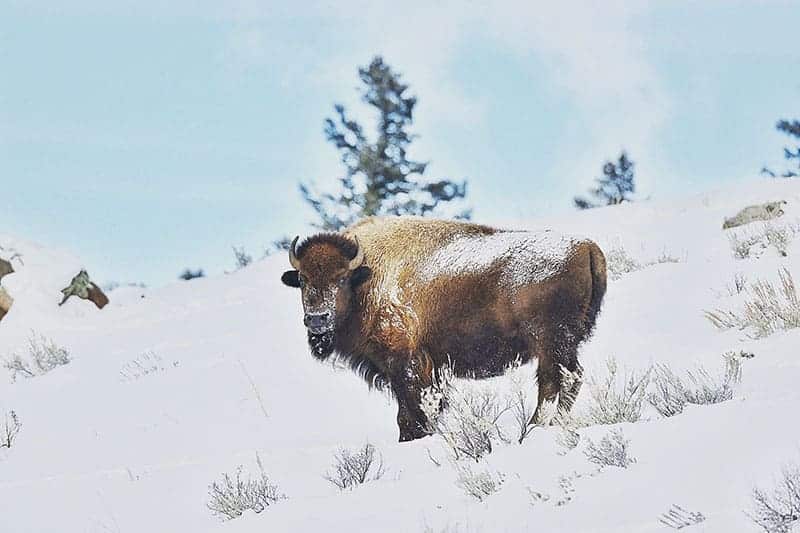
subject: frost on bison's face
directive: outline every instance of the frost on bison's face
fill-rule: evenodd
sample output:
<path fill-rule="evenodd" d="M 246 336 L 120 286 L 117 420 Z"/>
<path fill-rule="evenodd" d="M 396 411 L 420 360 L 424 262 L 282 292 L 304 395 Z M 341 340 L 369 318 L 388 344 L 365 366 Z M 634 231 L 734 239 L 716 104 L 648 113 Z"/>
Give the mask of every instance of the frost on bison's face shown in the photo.
<path fill-rule="evenodd" d="M 308 339 L 313 355 L 321 360 L 327 358 L 333 352 L 335 331 L 348 317 L 355 287 L 369 277 L 369 268 L 363 265 L 364 255 L 357 242 L 337 234 L 322 234 L 309 238 L 296 248 L 298 237 L 293 240 L 289 252 L 290 263 L 295 268 L 283 274 L 282 281 L 285 285 L 301 289 L 304 317 L 303 321 L 308 333 Z"/>

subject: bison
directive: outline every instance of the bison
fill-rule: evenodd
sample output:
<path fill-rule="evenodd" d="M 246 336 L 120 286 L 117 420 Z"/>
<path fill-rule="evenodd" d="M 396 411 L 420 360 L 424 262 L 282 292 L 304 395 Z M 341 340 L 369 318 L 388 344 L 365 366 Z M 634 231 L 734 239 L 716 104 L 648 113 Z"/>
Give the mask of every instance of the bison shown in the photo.
<path fill-rule="evenodd" d="M 373 386 L 390 388 L 398 404 L 397 420 L 401 442 L 427 436 L 429 424 L 420 405 L 422 391 L 436 382 L 438 371 L 447 364 L 455 375 L 479 378 L 499 375 L 515 362 L 538 358 L 538 402 L 531 424 L 549 424 L 547 402 L 562 412 L 569 412 L 580 388 L 582 369 L 577 359 L 578 346 L 591 335 L 606 289 L 606 267 L 604 255 L 595 242 L 562 236 L 550 231 L 533 232 L 502 230 L 470 223 L 407 217 L 371 217 L 349 226 L 340 233 L 321 233 L 308 238 L 298 246 L 296 237 L 288 250 L 292 269 L 282 275 L 283 284 L 301 289 L 304 321 L 312 354 L 321 361 L 335 353 Z M 565 369 L 576 379 L 562 379 Z"/>

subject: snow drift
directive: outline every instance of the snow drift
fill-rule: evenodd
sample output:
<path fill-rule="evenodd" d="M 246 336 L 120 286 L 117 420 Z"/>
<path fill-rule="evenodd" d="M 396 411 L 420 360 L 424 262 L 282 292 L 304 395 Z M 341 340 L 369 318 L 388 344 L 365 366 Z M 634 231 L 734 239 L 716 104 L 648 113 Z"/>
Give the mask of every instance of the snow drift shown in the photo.
<path fill-rule="evenodd" d="M 19 251 L 22 260 L 2 282 L 16 303 L 0 325 L 0 358 L 21 352 L 33 330 L 69 350 L 71 362 L 38 377 L 11 382 L 0 368 L 0 420 L 12 409 L 23 424 L 11 448 L 0 448 L 0 532 L 255 531 L 515 531 L 663 531 L 670 527 L 658 519 L 679 507 L 703 519 L 694 529 L 707 532 L 760 531 L 747 515 L 754 486 L 768 486 L 785 462 L 800 460 L 800 430 L 795 413 L 800 397 L 800 329 L 781 330 L 757 340 L 745 330 L 720 331 L 703 315 L 707 310 L 740 308 L 747 295 L 736 290 L 736 279 L 775 281 L 783 267 L 800 282 L 800 234 L 788 241 L 784 256 L 767 243 L 745 259 L 734 258 L 728 233 L 756 231 L 761 222 L 723 232 L 721 222 L 746 205 L 786 199 L 785 215 L 768 223 L 787 227 L 800 222 L 800 182 L 759 181 L 672 202 L 640 202 L 537 220 L 504 221 L 506 226 L 589 236 L 607 252 L 621 249 L 631 261 L 609 288 L 593 339 L 583 346 L 581 359 L 588 374 L 603 377 L 607 359 L 613 356 L 622 370 L 643 373 L 656 362 L 681 373 L 698 367 L 718 369 L 724 352 L 744 350 L 756 356 L 741 363 L 742 379 L 731 400 L 711 405 L 688 404 L 679 415 L 664 417 L 646 403 L 639 422 L 580 428 L 576 448 L 565 447 L 561 428 L 535 428 L 522 444 L 498 442 L 487 457 L 468 468 L 497 489 L 480 501 L 463 490 L 466 464 L 451 462 L 446 445 L 436 436 L 405 444 L 397 443 L 394 402 L 383 393 L 372 391 L 346 370 L 315 362 L 307 350 L 298 294 L 279 283 L 287 258 L 278 255 L 226 276 L 182 282 L 144 293 L 121 289 L 108 293 L 112 303 L 101 312 L 89 302 L 75 300 L 58 309 L 59 289 L 83 266 L 71 255 L 0 234 L 1 249 Z M 286 499 L 224 522 L 207 508 L 210 484 L 237 470 L 259 476 L 255 457 Z M 359 449 L 369 442 L 382 457 L 385 473 L 379 478 L 344 492 L 325 479 L 340 448 Z M 634 461 L 626 467 L 599 467 L 583 453 L 591 440 L 596 451 L 611 430 L 622 431 Z M 502 394 L 511 388 L 512 375 L 477 384 Z M 519 370 L 516 378 L 532 379 L 532 367 Z M 591 400 L 585 387 L 576 408 Z"/>

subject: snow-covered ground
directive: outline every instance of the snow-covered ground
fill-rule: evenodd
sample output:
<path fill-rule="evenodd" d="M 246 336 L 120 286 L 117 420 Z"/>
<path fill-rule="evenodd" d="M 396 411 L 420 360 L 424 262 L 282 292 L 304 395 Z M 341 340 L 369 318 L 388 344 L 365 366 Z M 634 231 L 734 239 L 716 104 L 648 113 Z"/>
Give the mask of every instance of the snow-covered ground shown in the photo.
<path fill-rule="evenodd" d="M 476 470 L 488 469 L 505 475 L 501 489 L 481 502 L 466 495 L 456 483 L 457 471 L 439 437 L 398 444 L 394 404 L 387 394 L 371 391 L 352 373 L 315 362 L 307 351 L 298 294 L 280 283 L 280 274 L 289 267 L 284 256 L 275 256 L 230 275 L 177 283 L 159 290 L 119 289 L 110 293 L 111 304 L 101 312 L 88 302 L 74 299 L 59 309 L 60 290 L 82 266 L 66 252 L 46 249 L 0 234 L 0 246 L 23 254 L 3 283 L 16 302 L 0 325 L 0 358 L 22 352 L 32 330 L 68 348 L 73 361 L 37 378 L 12 380 L 0 368 L 0 425 L 6 412 L 14 409 L 23 425 L 11 449 L 0 449 L 0 532 L 167 532 L 400 531 L 407 532 L 590 531 L 670 531 L 658 518 L 674 504 L 707 517 L 685 531 L 734 532 L 760 531 L 747 517 L 753 486 L 768 486 L 785 462 L 800 459 L 800 424 L 796 423 L 800 394 L 800 328 L 753 340 L 741 331 L 718 331 L 702 311 L 740 306 L 743 296 L 727 293 L 737 272 L 751 279 L 775 279 L 783 266 L 800 282 L 800 233 L 783 257 L 770 248 L 758 258 L 734 259 L 722 221 L 748 204 L 787 199 L 786 215 L 773 224 L 800 223 L 800 181 L 759 181 L 668 203 L 645 202 L 508 224 L 524 228 L 545 228 L 591 236 L 607 251 L 621 247 L 643 264 L 667 253 L 681 262 L 656 263 L 611 282 L 594 337 L 583 347 L 581 359 L 589 374 L 601 376 L 611 355 L 627 370 L 644 370 L 657 361 L 680 373 L 701 364 L 712 371 L 720 367 L 726 350 L 747 350 L 756 356 L 743 362 L 743 381 L 733 400 L 713 405 L 690 406 L 681 414 L 665 419 L 648 407 L 641 422 L 620 425 L 637 462 L 626 469 L 610 467 L 599 470 L 582 453 L 589 439 L 598 440 L 612 428 L 600 425 L 582 429 L 579 447 L 565 453 L 556 428 L 537 428 L 523 444 L 501 442 Z M 224 522 L 207 509 L 209 484 L 243 464 L 245 472 L 256 473 L 256 452 L 270 477 L 288 498 L 262 511 Z M 387 473 L 380 479 L 342 493 L 324 478 L 339 447 L 355 448 L 370 441 L 382 454 Z M 509 377 L 493 379 L 485 385 L 506 391 Z M 585 388 L 577 408 L 589 400 Z"/>

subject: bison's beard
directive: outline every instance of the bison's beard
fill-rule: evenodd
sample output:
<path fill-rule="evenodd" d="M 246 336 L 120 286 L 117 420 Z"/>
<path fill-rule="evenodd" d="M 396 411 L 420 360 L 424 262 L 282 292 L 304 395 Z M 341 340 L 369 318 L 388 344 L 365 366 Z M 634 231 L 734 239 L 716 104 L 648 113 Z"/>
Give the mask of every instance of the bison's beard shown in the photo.
<path fill-rule="evenodd" d="M 308 331 L 308 340 L 313 356 L 319 359 L 323 360 L 330 356 L 333 351 L 334 345 L 334 333 L 332 330 L 317 334 Z"/>

